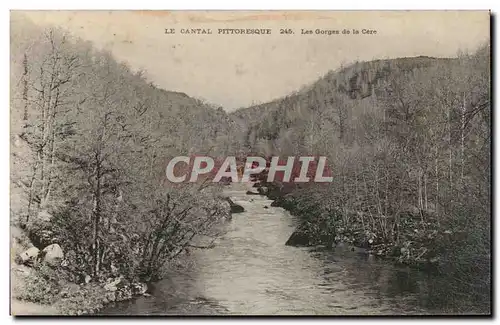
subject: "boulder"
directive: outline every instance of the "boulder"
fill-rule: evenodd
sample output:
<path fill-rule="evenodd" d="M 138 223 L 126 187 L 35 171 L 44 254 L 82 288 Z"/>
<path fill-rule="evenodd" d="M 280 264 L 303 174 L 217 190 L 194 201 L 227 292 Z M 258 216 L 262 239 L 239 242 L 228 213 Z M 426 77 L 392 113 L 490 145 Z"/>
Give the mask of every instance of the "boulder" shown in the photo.
<path fill-rule="evenodd" d="M 258 193 L 261 195 L 267 195 L 269 191 L 269 189 L 267 187 L 263 186 L 258 188 Z"/>
<path fill-rule="evenodd" d="M 108 279 L 110 282 L 105 285 L 104 288 L 107 291 L 113 292 L 117 291 L 120 284 L 122 280 L 121 278 L 118 278 L 114 280 Z"/>
<path fill-rule="evenodd" d="M 51 244 L 43 249 L 42 252 L 44 257 L 43 258 L 43 262 L 53 266 L 60 265 L 62 261 L 64 258 L 64 254 L 62 249 L 59 244 Z"/>
<path fill-rule="evenodd" d="M 14 271 L 15 272 L 21 276 L 28 276 L 32 274 L 33 269 L 23 265 L 21 265 L 13 269 Z"/>
<path fill-rule="evenodd" d="M 37 247 L 31 247 L 19 255 L 18 264 L 33 264 L 38 256 L 40 251 L 39 250 Z"/>
<path fill-rule="evenodd" d="M 267 209 L 270 208 L 266 205 L 265 204 L 264 209 Z"/>
<path fill-rule="evenodd" d="M 309 246 L 310 244 L 310 239 L 308 235 L 300 229 L 296 229 L 298 230 L 294 231 L 285 244 L 285 245 L 290 246 Z"/>
<path fill-rule="evenodd" d="M 240 213 L 245 212 L 244 208 L 242 206 L 235 204 L 231 206 L 231 213 Z"/>
<path fill-rule="evenodd" d="M 136 283 L 132 283 L 132 291 L 133 295 L 142 295 L 146 294 L 148 288 L 146 284 L 144 283 L 138 282 L 134 282 Z"/>
<path fill-rule="evenodd" d="M 276 200 L 271 203 L 271 207 L 281 207 L 281 200 Z"/>
<path fill-rule="evenodd" d="M 229 197 L 225 197 L 226 201 L 229 203 L 230 207 L 231 214 L 232 213 L 241 213 L 245 211 L 243 207 L 239 205 L 234 203 Z"/>

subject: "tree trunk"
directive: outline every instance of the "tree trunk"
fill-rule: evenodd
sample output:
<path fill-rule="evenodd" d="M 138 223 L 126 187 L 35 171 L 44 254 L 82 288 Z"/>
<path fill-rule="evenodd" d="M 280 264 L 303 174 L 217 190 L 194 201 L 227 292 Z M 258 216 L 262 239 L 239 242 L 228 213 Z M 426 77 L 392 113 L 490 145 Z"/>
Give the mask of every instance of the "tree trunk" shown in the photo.
<path fill-rule="evenodd" d="M 28 77 L 29 79 L 28 72 L 28 59 L 26 54 L 24 54 L 23 63 L 23 75 L 22 79 L 23 85 L 23 95 L 22 93 L 24 104 L 24 108 L 23 119 L 24 123 L 23 128 L 27 128 L 28 122 Z"/>
<path fill-rule="evenodd" d="M 465 124 L 466 106 L 466 102 L 465 91 L 463 94 L 462 108 L 461 113 L 461 173 L 461 177 L 460 182 L 461 180 L 461 186 L 463 185 L 464 169 L 464 155 L 465 129 Z"/>
<path fill-rule="evenodd" d="M 94 188 L 93 199 L 92 222 L 93 220 L 92 229 L 92 239 L 93 261 L 94 265 L 93 266 L 94 276 L 98 275 L 100 267 L 100 253 L 99 228 L 101 220 L 102 205 L 101 198 L 101 191 L 102 165 L 99 152 L 101 151 L 99 149 L 95 155 L 95 161 L 96 165 L 95 170 L 96 178 L 96 182 Z"/>
<path fill-rule="evenodd" d="M 424 203 L 425 209 L 427 212 L 428 208 L 428 201 L 427 184 L 427 172 L 424 172 Z"/>
<path fill-rule="evenodd" d="M 436 189 L 435 198 L 435 204 L 436 208 L 435 209 L 437 220 L 438 226 L 439 224 L 439 177 L 439 170 L 438 163 L 439 161 L 438 156 L 439 152 L 437 144 L 436 145 L 435 169 L 435 185 Z"/>

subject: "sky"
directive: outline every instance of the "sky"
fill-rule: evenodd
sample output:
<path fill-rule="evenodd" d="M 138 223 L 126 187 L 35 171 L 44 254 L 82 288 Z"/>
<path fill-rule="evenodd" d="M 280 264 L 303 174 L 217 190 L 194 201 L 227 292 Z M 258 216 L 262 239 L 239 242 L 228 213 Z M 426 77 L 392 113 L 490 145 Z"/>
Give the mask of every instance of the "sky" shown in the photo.
<path fill-rule="evenodd" d="M 127 62 L 132 68 L 145 70 L 148 79 L 166 90 L 183 92 L 189 95 L 221 106 L 227 111 L 269 101 L 286 95 L 316 80 L 328 72 L 355 61 L 423 55 L 441 57 L 456 56 L 459 50 L 471 52 L 489 40 L 489 12 L 483 11 L 364 11 L 330 12 L 321 11 L 307 12 L 247 12 L 115 11 L 30 11 L 24 13 L 36 24 L 61 26 L 80 38 L 91 41 L 98 47 L 111 51 L 118 60 Z M 272 35 L 217 35 L 218 28 L 270 28 Z M 315 29 L 334 30 L 376 30 L 376 34 L 314 35 Z M 212 35 L 180 34 L 183 28 L 203 28 L 212 30 Z M 279 34 L 280 29 L 292 29 L 295 34 Z M 177 34 L 165 34 L 165 29 L 175 28 Z M 301 34 L 302 30 L 312 30 L 313 34 Z"/>

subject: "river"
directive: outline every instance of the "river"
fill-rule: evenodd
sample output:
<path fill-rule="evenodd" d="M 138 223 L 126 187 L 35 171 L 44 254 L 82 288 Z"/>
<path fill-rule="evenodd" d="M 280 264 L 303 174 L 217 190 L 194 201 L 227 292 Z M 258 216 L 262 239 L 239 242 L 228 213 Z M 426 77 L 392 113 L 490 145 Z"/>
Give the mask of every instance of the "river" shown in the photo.
<path fill-rule="evenodd" d="M 390 315 L 442 313 L 440 309 L 428 310 L 433 287 L 429 282 L 429 275 L 407 268 L 400 268 L 389 262 L 345 250 L 328 251 L 312 248 L 297 248 L 283 245 L 297 226 L 294 217 L 281 208 L 270 207 L 271 201 L 262 196 L 246 195 L 244 190 L 227 192 L 233 201 L 243 206 L 246 212 L 233 215 L 233 219 L 225 225 L 226 234 L 218 240 L 214 248 L 194 250 L 189 257 L 192 261 L 191 266 L 170 273 L 167 279 L 151 285 L 151 296 L 113 304 L 102 310 L 100 314 L 127 315 L 217 315 L 223 314 L 246 315 Z"/>

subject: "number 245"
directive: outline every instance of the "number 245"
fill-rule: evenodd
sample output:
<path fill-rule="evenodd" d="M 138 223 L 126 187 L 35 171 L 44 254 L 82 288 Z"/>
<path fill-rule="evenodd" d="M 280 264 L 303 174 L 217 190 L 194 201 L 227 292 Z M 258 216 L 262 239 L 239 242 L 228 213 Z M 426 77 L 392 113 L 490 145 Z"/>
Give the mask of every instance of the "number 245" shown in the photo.
<path fill-rule="evenodd" d="M 289 29 L 280 29 L 280 34 L 293 34 L 293 33 L 292 29 L 288 28 Z"/>

